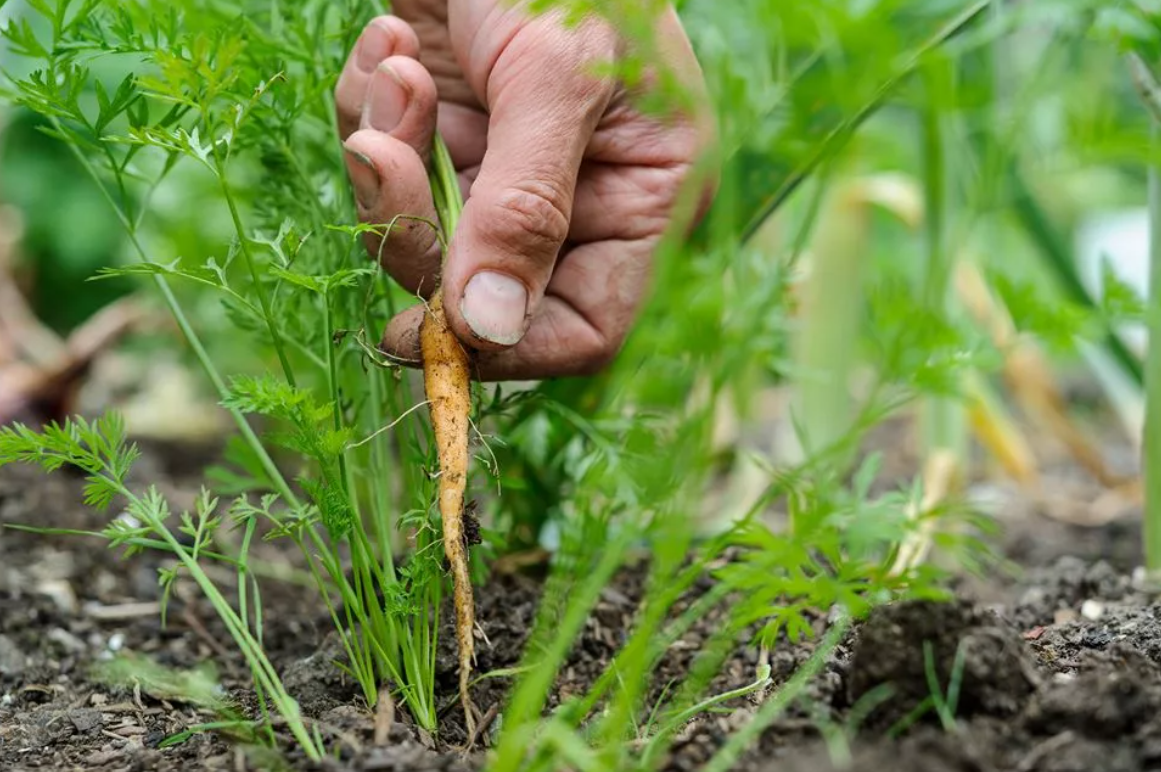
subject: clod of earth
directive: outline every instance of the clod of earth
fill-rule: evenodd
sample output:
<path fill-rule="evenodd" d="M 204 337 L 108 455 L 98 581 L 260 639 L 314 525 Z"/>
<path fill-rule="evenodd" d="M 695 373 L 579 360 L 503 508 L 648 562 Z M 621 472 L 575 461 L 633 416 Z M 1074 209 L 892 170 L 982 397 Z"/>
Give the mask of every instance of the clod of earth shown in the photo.
<path fill-rule="evenodd" d="M 1014 716 L 1037 686 L 1033 667 L 1019 633 L 992 616 L 965 602 L 940 603 L 924 601 L 889 605 L 874 611 L 860 631 L 853 655 L 849 695 L 853 703 L 880 685 L 889 684 L 894 688 L 893 697 L 877 709 L 871 719 L 875 725 L 888 726 L 900 720 L 930 695 L 925 644 L 931 647 L 935 671 L 942 689 L 947 690 L 953 678 L 960 680 L 958 715 L 968 716 L 980 713 L 997 716 Z M 955 672 L 957 653 L 964 646 L 961 672 Z"/>
<path fill-rule="evenodd" d="M 459 687 L 469 738 L 476 731 L 469 691 L 469 680 L 474 658 L 474 609 L 464 525 L 464 511 L 469 451 L 470 374 L 468 355 L 448 325 L 444 313 L 442 292 L 437 292 L 431 299 L 420 330 L 420 337 L 425 387 L 439 459 L 439 507 L 443 525 L 444 549 L 453 575 L 457 641 L 459 649 Z"/>

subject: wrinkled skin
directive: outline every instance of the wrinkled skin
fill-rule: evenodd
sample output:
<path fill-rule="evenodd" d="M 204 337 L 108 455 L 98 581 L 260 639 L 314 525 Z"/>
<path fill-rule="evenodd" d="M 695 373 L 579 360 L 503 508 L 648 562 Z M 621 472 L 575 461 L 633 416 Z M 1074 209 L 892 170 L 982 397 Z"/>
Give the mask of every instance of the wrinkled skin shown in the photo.
<path fill-rule="evenodd" d="M 616 356 L 634 320 L 648 280 L 652 254 L 671 221 L 679 195 L 695 161 L 713 139 L 707 110 L 696 108 L 668 121 L 639 114 L 621 83 L 595 76 L 591 66 L 616 60 L 624 44 L 608 25 L 596 19 L 568 30 L 555 15 L 534 16 L 501 0 L 396 0 L 393 15 L 376 18 L 364 29 L 336 85 L 336 102 L 348 167 L 362 221 L 381 224 L 403 214 L 435 220 L 427 172 L 436 127 L 447 142 L 467 202 L 440 277 L 441 249 L 432 229 L 419 221 L 401 221 L 383 243 L 369 235 L 368 248 L 403 287 L 428 298 L 441 280 L 449 325 L 464 345 L 475 352 L 474 376 L 484 380 L 535 379 L 597 372 Z M 693 105 L 705 104 L 702 76 L 675 12 L 668 10 L 657 22 L 664 62 L 694 94 Z M 392 319 L 384 335 L 383 350 L 405 361 L 417 361 L 421 305 Z M 709 197 L 708 185 L 693 216 L 698 217 Z"/>

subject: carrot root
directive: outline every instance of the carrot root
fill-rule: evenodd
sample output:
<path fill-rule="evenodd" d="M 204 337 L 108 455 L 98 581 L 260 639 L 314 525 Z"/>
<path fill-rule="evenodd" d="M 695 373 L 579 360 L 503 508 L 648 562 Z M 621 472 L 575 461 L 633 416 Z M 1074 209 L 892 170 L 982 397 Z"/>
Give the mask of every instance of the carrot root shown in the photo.
<path fill-rule="evenodd" d="M 475 734 L 475 720 L 469 693 L 469 682 L 474 660 L 474 604 L 464 527 L 464 510 L 469 454 L 470 374 L 468 355 L 446 322 L 441 291 L 431 298 L 420 331 L 424 380 L 440 467 L 438 490 L 438 503 L 443 525 L 444 550 L 453 575 L 457 641 L 459 654 L 459 678 L 460 692 L 469 738 Z"/>

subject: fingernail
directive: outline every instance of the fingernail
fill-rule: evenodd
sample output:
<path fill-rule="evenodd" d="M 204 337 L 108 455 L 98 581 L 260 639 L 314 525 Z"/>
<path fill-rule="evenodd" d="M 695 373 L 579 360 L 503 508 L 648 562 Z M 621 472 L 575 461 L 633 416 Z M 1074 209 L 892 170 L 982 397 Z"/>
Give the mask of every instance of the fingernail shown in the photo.
<path fill-rule="evenodd" d="M 380 178 L 378 172 L 371 159 L 365 154 L 349 148 L 344 147 L 346 164 L 359 205 L 365 209 L 371 209 L 378 200 L 380 189 Z"/>
<path fill-rule="evenodd" d="M 357 45 L 356 63 L 360 70 L 369 73 L 373 71 L 378 64 L 390 55 L 393 45 L 393 39 L 391 33 L 377 24 L 371 24 L 363 32 Z"/>
<path fill-rule="evenodd" d="M 398 125 L 402 118 L 407 105 L 408 90 L 396 71 L 384 62 L 379 64 L 372 78 L 366 105 L 366 120 L 372 128 L 387 133 L 393 131 Z"/>
<path fill-rule="evenodd" d="M 479 338 L 501 345 L 513 346 L 523 338 L 526 328 L 525 320 L 528 298 L 526 289 L 521 282 L 509 276 L 491 271 L 480 271 L 467 283 L 461 303 L 461 313 L 472 330 Z"/>

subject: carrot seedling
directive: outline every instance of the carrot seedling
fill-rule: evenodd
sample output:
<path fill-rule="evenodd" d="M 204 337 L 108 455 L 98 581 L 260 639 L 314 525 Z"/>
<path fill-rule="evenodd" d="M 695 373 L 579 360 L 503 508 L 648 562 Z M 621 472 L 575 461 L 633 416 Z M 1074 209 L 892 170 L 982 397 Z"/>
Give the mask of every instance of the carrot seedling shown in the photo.
<path fill-rule="evenodd" d="M 471 401 L 469 355 L 448 324 L 444 311 L 442 290 L 437 290 L 428 303 L 420 331 L 420 338 L 424 381 L 439 463 L 438 504 L 442 522 L 444 549 L 453 577 L 458 651 L 460 696 L 469 737 L 475 734 L 475 724 L 469 691 L 469 683 L 474 657 L 474 602 L 469 568 L 468 547 L 463 524 L 469 455 L 469 428 Z M 445 236 L 445 256 L 463 204 L 452 162 L 442 141 L 437 139 L 433 160 L 432 185 L 435 202 Z"/>

